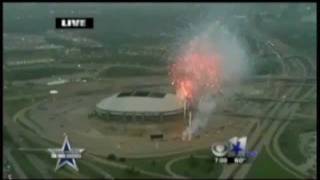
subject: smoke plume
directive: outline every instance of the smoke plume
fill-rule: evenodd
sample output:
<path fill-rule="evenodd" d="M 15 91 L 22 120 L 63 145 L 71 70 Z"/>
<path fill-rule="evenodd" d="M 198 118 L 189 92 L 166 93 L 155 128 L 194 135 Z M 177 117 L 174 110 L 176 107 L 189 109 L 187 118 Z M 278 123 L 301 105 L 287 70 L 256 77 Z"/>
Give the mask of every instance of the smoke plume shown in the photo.
<path fill-rule="evenodd" d="M 183 44 L 178 52 L 176 52 L 179 57 L 191 51 L 195 51 L 209 57 L 209 56 L 213 54 L 219 62 L 220 81 L 221 93 L 225 98 L 233 93 L 224 90 L 224 85 L 233 86 L 233 88 L 239 84 L 244 77 L 250 74 L 248 67 L 248 57 L 245 44 L 241 42 L 235 33 L 230 31 L 227 26 L 217 21 L 213 23 L 200 26 L 198 30 L 193 29 L 192 35 L 183 40 Z M 205 128 L 209 121 L 213 120 L 210 116 L 217 105 L 215 99 L 216 94 L 210 93 L 213 92 L 207 89 L 201 89 L 203 90 L 196 95 L 199 97 L 193 97 L 199 100 L 197 106 L 191 125 L 188 126 L 183 133 L 183 139 L 185 139 L 187 135 L 189 140 L 194 135 L 200 133 L 201 129 Z"/>

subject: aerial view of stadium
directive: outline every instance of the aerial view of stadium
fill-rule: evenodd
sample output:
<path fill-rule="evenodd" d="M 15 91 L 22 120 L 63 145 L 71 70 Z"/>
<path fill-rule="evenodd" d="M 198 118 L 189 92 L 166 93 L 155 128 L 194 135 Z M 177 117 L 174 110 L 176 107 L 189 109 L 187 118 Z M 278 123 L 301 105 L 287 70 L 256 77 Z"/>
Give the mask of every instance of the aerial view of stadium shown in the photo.
<path fill-rule="evenodd" d="M 185 179 L 194 178 L 229 179 L 257 179 L 261 178 L 288 179 L 317 178 L 316 146 L 317 116 L 316 106 L 317 66 L 316 50 L 317 34 L 316 3 L 48 3 L 8 3 L 3 3 L 3 179 L 51 179 L 88 178 L 92 179 L 143 178 Z"/>

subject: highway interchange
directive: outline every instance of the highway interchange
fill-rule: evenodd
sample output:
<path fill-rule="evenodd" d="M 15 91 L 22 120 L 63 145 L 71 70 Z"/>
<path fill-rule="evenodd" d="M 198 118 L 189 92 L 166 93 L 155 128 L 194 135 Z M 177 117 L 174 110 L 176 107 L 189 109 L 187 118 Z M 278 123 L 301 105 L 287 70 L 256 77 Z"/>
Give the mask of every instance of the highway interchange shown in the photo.
<path fill-rule="evenodd" d="M 266 44 L 273 52 L 277 56 L 282 68 L 282 74 L 278 76 L 272 75 L 262 79 L 268 84 L 273 97 L 260 97 L 264 102 L 263 110 L 261 112 L 257 128 L 253 131 L 249 137 L 248 149 L 255 150 L 259 153 L 264 147 L 270 157 L 283 168 L 298 178 L 305 178 L 310 176 L 286 157 L 279 147 L 279 137 L 294 118 L 296 112 L 304 102 L 310 96 L 316 92 L 316 83 L 308 83 L 310 86 L 304 86 L 308 79 L 311 82 L 317 80 L 313 77 L 316 72 L 316 66 L 310 59 L 300 57 L 299 54 L 292 54 L 292 52 L 282 52 L 277 49 L 278 42 L 273 42 L 272 38 L 253 30 L 258 39 Z M 22 127 L 18 127 L 17 118 L 20 121 L 29 121 L 24 117 L 24 112 L 31 107 L 26 107 L 18 112 L 14 117 L 14 121 L 9 120 L 8 114 L 4 116 L 4 125 L 8 130 L 9 134 L 19 146 L 21 151 L 30 152 L 37 152 L 37 148 L 23 149 L 26 144 L 20 137 L 27 137 L 49 147 L 53 146 L 43 138 L 39 138 L 42 135 L 35 131 L 31 132 L 26 130 Z M 234 165 L 224 166 L 223 171 L 218 178 L 245 178 L 253 164 L 246 164 L 244 165 Z M 163 174 L 152 172 L 142 169 L 137 168 L 140 173 L 152 177 L 159 177 L 164 178 L 177 177 L 185 177 L 172 171 L 171 166 L 176 161 L 186 158 L 186 156 L 178 156 L 167 162 L 165 168 L 168 174 Z M 53 168 L 50 164 L 44 162 L 44 160 L 32 153 L 25 155 L 37 169 L 42 177 L 46 177 L 46 173 Z M 20 166 L 17 159 L 11 154 L 11 148 L 4 147 L 5 156 L 15 170 L 19 178 L 23 178 L 27 177 L 23 167 Z M 122 169 L 130 167 L 124 164 L 103 159 L 88 153 L 84 159 L 98 161 L 107 165 Z M 274 89 L 282 87 L 274 87 L 280 78 L 290 78 L 290 82 L 281 82 L 290 84 L 293 80 L 295 84 L 288 87 L 285 92 L 280 93 Z M 84 163 L 89 167 L 101 175 L 106 178 L 112 178 L 111 173 L 89 161 Z M 250 108 L 250 102 L 255 100 L 245 99 L 249 102 L 242 109 Z M 209 157 L 199 155 L 197 158 L 207 158 Z M 71 175 L 66 172 L 65 175 Z M 308 87 L 307 91 L 304 87 Z M 81 174 L 85 177 L 87 175 Z"/>

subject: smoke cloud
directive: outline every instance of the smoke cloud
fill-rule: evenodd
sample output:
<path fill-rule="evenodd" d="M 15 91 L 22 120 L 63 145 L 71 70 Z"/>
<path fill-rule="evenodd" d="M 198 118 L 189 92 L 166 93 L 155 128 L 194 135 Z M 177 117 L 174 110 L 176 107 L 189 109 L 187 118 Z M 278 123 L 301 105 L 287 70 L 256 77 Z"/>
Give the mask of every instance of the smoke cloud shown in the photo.
<path fill-rule="evenodd" d="M 241 81 L 241 80 L 250 74 L 248 62 L 249 58 L 245 44 L 239 39 L 234 31 L 230 31 L 226 25 L 217 20 L 215 22 L 198 26 L 200 28 L 193 28 L 190 37 L 183 40 L 184 44 L 180 46 L 180 51 L 177 52 L 178 56 L 187 51 L 193 50 L 207 55 L 214 54 L 219 61 L 220 75 L 220 85 L 223 92 L 223 96 L 227 96 L 232 95 L 232 92 L 224 91 L 224 85 L 236 87 Z M 191 126 L 187 127 L 183 133 L 183 139 L 189 136 L 188 140 L 194 135 L 200 133 L 201 129 L 205 128 L 209 121 L 214 120 L 209 117 L 217 106 L 214 95 L 207 91 L 202 91 L 197 98 L 199 99 L 194 117 L 193 118 Z"/>
<path fill-rule="evenodd" d="M 194 117 L 190 128 L 192 135 L 194 135 L 200 133 L 201 129 L 204 129 L 206 126 L 209 120 L 210 115 L 213 111 L 215 109 L 216 105 L 214 98 L 214 97 L 209 94 L 207 94 L 202 96 L 198 104 L 198 108 L 196 113 Z"/>
<path fill-rule="evenodd" d="M 178 53 L 180 54 L 190 50 L 191 49 L 196 50 L 204 54 L 214 54 L 219 57 L 220 62 L 221 66 L 221 77 L 224 82 L 229 81 L 233 82 L 241 80 L 244 77 L 250 74 L 248 63 L 248 55 L 246 45 L 246 43 L 243 43 L 240 38 L 238 38 L 234 29 L 231 33 L 227 25 L 221 23 L 220 21 L 216 20 L 214 23 L 208 24 L 199 25 L 199 28 L 193 28 L 189 35 L 190 39 L 183 37 L 183 41 L 185 45 L 181 45 L 180 51 Z"/>

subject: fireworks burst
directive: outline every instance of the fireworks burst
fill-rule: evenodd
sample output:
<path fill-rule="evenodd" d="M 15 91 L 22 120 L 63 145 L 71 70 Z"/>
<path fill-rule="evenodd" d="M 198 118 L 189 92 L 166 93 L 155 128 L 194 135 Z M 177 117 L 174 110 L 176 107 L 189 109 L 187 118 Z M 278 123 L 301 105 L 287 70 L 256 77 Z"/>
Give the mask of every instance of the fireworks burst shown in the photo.
<path fill-rule="evenodd" d="M 177 95 L 180 99 L 189 101 L 191 102 L 197 98 L 199 98 L 203 92 L 210 92 L 216 94 L 220 89 L 220 73 L 221 75 L 220 68 L 219 59 L 217 55 L 206 53 L 202 51 L 197 47 L 197 43 L 191 43 L 187 51 L 183 55 L 178 57 L 176 63 L 171 65 L 170 69 L 169 74 L 171 78 L 172 84 L 176 89 Z"/>

